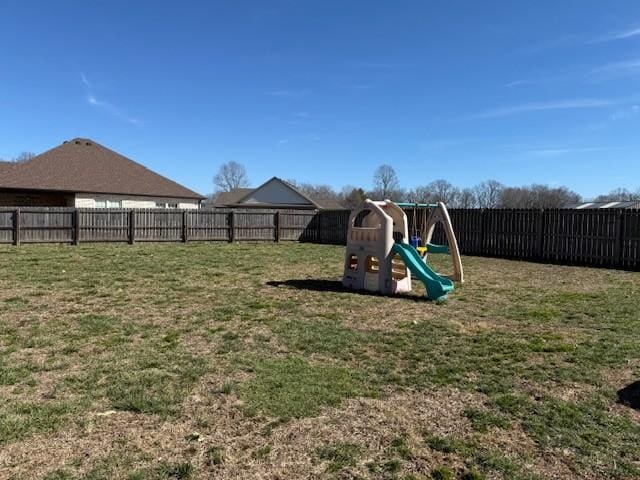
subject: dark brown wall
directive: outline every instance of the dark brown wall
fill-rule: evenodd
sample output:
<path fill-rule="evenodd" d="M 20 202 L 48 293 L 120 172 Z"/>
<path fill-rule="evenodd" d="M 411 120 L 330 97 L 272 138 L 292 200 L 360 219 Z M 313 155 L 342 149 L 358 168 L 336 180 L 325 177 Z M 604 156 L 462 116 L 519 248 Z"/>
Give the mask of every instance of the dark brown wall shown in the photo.
<path fill-rule="evenodd" d="M 68 194 L 57 192 L 47 192 L 23 190 L 4 190 L 0 189 L 0 206 L 14 206 L 18 207 L 37 206 L 57 207 L 74 206 L 74 198 L 73 194 Z"/>

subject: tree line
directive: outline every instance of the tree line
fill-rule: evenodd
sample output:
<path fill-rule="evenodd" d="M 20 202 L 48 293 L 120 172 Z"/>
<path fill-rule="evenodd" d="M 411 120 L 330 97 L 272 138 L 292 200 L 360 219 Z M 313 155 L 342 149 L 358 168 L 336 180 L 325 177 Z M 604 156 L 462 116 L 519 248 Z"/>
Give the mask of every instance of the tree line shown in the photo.
<path fill-rule="evenodd" d="M 336 200 L 348 209 L 358 205 L 367 198 L 380 199 L 389 199 L 399 202 L 433 203 L 441 201 L 451 208 L 560 208 L 584 201 L 580 194 L 564 186 L 552 186 L 541 184 L 533 184 L 525 186 L 507 186 L 496 180 L 490 179 L 483 181 L 472 187 L 459 188 L 445 179 L 436 179 L 427 184 L 408 189 L 402 188 L 396 173 L 392 166 L 384 164 L 375 169 L 370 190 L 359 186 L 347 185 L 338 190 L 328 185 L 299 182 L 290 179 L 287 181 L 304 193 L 318 200 L 327 199 Z M 249 187 L 249 178 L 244 166 L 236 162 L 229 162 L 222 165 L 214 178 L 216 193 Z M 603 202 L 622 201 L 640 201 L 640 188 L 634 192 L 624 188 L 619 188 L 598 196 L 593 201 Z"/>
<path fill-rule="evenodd" d="M 347 208 L 352 208 L 358 205 L 366 198 L 389 199 L 400 202 L 434 203 L 440 201 L 444 202 L 451 208 L 560 208 L 575 203 L 583 202 L 583 198 L 576 192 L 564 186 L 553 187 L 541 184 L 534 184 L 519 187 L 507 186 L 493 179 L 483 181 L 472 187 L 460 188 L 443 179 L 437 179 L 427 184 L 408 189 L 402 188 L 396 173 L 392 166 L 384 164 L 375 169 L 371 190 L 348 184 L 338 191 L 329 185 L 307 183 L 287 180 L 302 192 L 318 200 L 327 199 L 336 200 Z M 210 197 L 212 201 L 218 193 L 231 191 L 238 188 L 247 188 L 250 184 L 246 168 L 238 162 L 231 161 L 221 165 L 213 180 L 215 191 Z M 640 201 L 640 188 L 634 191 L 623 188 L 617 188 L 608 193 L 599 195 L 592 200 L 596 202 L 632 201 Z M 8 160 L 0 158 L 0 162 L 22 163 L 30 160 L 36 155 L 31 152 L 25 151 Z"/>
<path fill-rule="evenodd" d="M 32 158 L 36 156 L 33 152 L 24 151 L 20 153 L 17 156 L 10 159 L 6 159 L 0 158 L 0 162 L 3 163 L 22 163 L 32 159 Z"/>

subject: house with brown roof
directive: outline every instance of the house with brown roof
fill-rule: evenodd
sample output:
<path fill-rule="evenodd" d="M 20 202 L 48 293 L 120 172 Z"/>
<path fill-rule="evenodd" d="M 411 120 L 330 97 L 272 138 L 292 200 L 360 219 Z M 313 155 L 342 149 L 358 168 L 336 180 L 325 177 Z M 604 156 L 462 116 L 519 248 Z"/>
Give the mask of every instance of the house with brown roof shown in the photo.
<path fill-rule="evenodd" d="M 148 169 L 142 165 L 89 139 L 76 138 L 23 162 L 19 163 L 0 162 L 0 206 L 65 206 L 81 208 L 198 208 L 205 197 L 171 180 Z"/>
<path fill-rule="evenodd" d="M 290 183 L 277 177 L 273 177 L 255 189 L 247 188 L 238 188 L 228 192 L 222 192 L 216 198 L 213 205 L 217 207 L 242 208 L 270 208 L 293 209 L 305 209 L 324 210 L 345 209 L 342 205 L 333 198 L 321 198 L 304 193 Z"/>

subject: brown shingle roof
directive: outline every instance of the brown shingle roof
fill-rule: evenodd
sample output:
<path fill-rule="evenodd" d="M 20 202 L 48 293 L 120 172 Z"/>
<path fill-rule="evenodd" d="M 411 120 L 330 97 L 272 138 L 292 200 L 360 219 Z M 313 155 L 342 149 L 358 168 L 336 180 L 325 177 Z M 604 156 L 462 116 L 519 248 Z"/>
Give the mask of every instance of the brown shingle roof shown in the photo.
<path fill-rule="evenodd" d="M 71 192 L 100 193 L 197 199 L 204 199 L 201 195 L 89 139 L 76 138 L 22 163 L 6 165 L 0 163 L 0 188 L 15 189 L 47 190 Z"/>
<path fill-rule="evenodd" d="M 235 204 L 250 193 L 255 190 L 251 188 L 238 188 L 228 192 L 222 192 L 217 195 L 214 202 L 214 206 L 219 207 L 223 207 Z"/>

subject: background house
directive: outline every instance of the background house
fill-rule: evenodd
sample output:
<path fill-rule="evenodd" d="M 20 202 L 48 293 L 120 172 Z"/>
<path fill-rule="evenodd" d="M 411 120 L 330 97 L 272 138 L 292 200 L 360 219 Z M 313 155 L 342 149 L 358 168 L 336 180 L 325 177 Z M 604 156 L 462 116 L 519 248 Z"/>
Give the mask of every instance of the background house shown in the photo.
<path fill-rule="evenodd" d="M 603 201 L 605 202 L 584 202 L 573 204 L 568 205 L 564 208 L 577 209 L 611 209 L 615 208 L 630 209 L 640 209 L 640 201 L 613 201 L 609 202 Z"/>
<path fill-rule="evenodd" d="M 198 208 L 205 197 L 89 139 L 76 138 L 22 163 L 0 163 L 0 206 L 65 206 L 83 208 Z"/>
<path fill-rule="evenodd" d="M 216 207 L 251 208 L 278 208 L 301 209 L 315 209 L 322 210 L 345 209 L 342 205 L 334 199 L 328 198 L 318 198 L 301 191 L 291 184 L 275 176 L 255 189 L 245 188 L 240 188 L 227 192 L 220 193 L 212 204 Z"/>

